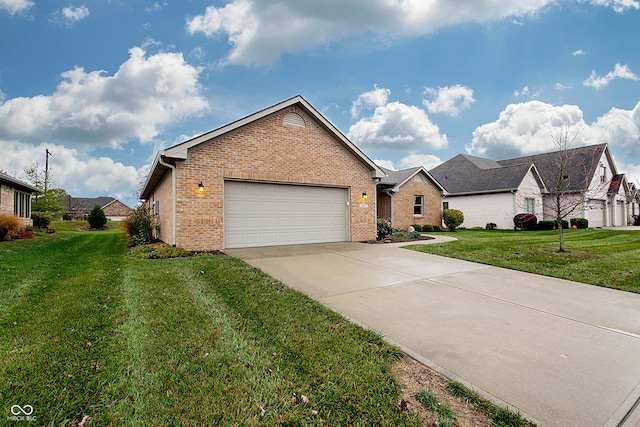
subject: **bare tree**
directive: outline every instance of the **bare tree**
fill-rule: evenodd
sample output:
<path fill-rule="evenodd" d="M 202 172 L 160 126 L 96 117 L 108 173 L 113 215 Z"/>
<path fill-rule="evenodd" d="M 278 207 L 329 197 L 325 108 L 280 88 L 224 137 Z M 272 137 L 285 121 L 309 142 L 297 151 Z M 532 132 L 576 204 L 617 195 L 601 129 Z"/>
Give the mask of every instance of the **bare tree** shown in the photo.
<path fill-rule="evenodd" d="M 545 209 L 553 212 L 558 232 L 559 242 L 558 252 L 565 252 L 564 237 L 562 221 L 578 210 L 583 209 L 590 199 L 590 195 L 606 183 L 601 183 L 597 189 L 592 187 L 592 178 L 602 150 L 598 147 L 594 149 L 600 152 L 589 153 L 584 150 L 571 148 L 581 132 L 574 131 L 569 124 L 565 124 L 562 128 L 550 131 L 551 138 L 556 148 L 553 152 L 545 156 L 538 166 L 541 170 L 547 189 L 544 199 Z"/>

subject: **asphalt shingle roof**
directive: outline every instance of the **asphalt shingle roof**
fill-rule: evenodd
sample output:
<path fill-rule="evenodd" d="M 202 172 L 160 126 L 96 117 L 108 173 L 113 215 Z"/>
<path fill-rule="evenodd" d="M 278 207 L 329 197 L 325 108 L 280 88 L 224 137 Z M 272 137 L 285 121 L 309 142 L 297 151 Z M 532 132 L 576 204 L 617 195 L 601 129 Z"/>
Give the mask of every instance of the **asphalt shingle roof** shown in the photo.
<path fill-rule="evenodd" d="M 509 191 L 517 189 L 533 164 L 524 162 L 511 165 L 502 165 L 495 161 L 468 155 L 460 154 L 433 169 L 429 172 L 451 195 L 473 193 Z"/>

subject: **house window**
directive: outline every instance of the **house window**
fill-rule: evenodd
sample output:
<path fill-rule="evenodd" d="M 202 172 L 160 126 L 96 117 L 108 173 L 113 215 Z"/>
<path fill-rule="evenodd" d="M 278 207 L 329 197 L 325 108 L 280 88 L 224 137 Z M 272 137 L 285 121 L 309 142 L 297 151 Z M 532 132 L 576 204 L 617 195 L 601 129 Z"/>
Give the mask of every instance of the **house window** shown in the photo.
<path fill-rule="evenodd" d="M 30 218 L 31 214 L 31 195 L 27 193 L 19 191 L 14 191 L 14 215 L 19 217 L 26 218 Z"/>
<path fill-rule="evenodd" d="M 424 210 L 424 206 L 423 202 L 424 198 L 422 195 L 414 195 L 414 216 L 423 216 Z"/>
<path fill-rule="evenodd" d="M 535 200 L 532 198 L 526 198 L 525 201 L 525 213 L 530 214 L 535 214 Z"/>
<path fill-rule="evenodd" d="M 601 165 L 600 168 L 600 177 L 601 183 L 605 183 L 606 181 L 607 169 L 605 166 Z"/>
<path fill-rule="evenodd" d="M 449 202 L 443 202 L 443 210 L 448 210 L 449 208 Z"/>

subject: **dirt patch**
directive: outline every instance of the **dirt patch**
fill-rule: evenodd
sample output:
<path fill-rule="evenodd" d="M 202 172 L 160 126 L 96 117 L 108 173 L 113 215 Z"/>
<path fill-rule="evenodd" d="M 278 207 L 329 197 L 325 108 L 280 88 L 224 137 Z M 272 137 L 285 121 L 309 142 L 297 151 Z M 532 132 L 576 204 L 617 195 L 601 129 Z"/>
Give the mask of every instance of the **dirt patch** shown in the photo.
<path fill-rule="evenodd" d="M 434 394 L 440 403 L 444 403 L 454 411 L 455 419 L 453 425 L 461 427 L 483 427 L 492 425 L 486 414 L 475 409 L 462 399 L 450 395 L 447 389 L 448 380 L 442 375 L 425 366 L 411 358 L 407 356 L 393 364 L 391 368 L 401 386 L 402 397 L 407 404 L 408 410 L 419 414 L 424 421 L 424 426 L 437 426 L 438 416 L 422 407 L 419 401 L 413 397 L 418 391 L 427 390 Z"/>

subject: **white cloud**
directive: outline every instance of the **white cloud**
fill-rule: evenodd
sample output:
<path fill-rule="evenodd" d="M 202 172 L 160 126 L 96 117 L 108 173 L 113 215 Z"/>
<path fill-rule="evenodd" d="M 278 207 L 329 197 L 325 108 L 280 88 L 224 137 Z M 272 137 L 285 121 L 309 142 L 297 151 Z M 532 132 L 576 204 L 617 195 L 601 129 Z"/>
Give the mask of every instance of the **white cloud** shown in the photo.
<path fill-rule="evenodd" d="M 23 171 L 40 159 L 39 166 L 43 167 L 45 149 L 49 149 L 52 154 L 49 158 L 49 167 L 54 186 L 58 188 L 63 188 L 74 197 L 84 197 L 111 196 L 131 205 L 135 202 L 134 192 L 138 190 L 149 166 L 138 169 L 113 160 L 107 157 L 94 157 L 83 154 L 78 150 L 59 145 L 42 143 L 37 145 L 12 141 L 0 141 L 3 148 L 3 154 L 0 159 L 0 169 L 4 169 L 16 174 L 20 178 L 24 179 Z"/>
<path fill-rule="evenodd" d="M 454 86 L 440 87 L 438 89 L 430 88 L 425 88 L 424 94 L 431 97 L 434 101 L 423 100 L 423 103 L 430 113 L 443 113 L 452 116 L 457 116 L 463 110 L 468 109 L 475 100 L 473 97 L 474 90 L 458 84 Z"/>
<path fill-rule="evenodd" d="M 627 158 L 638 158 L 640 161 L 640 102 L 631 110 L 626 110 L 617 108 L 613 108 L 608 112 L 596 120 L 591 127 L 591 137 L 594 143 L 600 142 L 621 147 L 626 151 Z"/>
<path fill-rule="evenodd" d="M 388 98 L 391 92 L 389 89 L 383 88 L 379 88 L 374 84 L 374 90 L 360 94 L 356 100 L 352 104 L 351 111 L 352 118 L 356 119 L 364 108 L 379 107 L 387 104 Z"/>
<path fill-rule="evenodd" d="M 294 0 L 234 0 L 221 7 L 208 6 L 203 14 L 188 18 L 186 22 L 187 31 L 191 34 L 200 33 L 208 37 L 217 38 L 221 35 L 225 36 L 232 47 L 225 62 L 235 64 L 262 65 L 271 63 L 283 53 L 291 53 L 320 46 L 349 36 L 370 35 L 383 35 L 387 41 L 390 37 L 417 36 L 434 32 L 441 28 L 466 22 L 486 22 L 512 17 L 522 17 L 535 14 L 555 0 L 461 0 L 456 2 L 412 0 L 399 1 L 377 0 L 354 0 L 347 2 L 336 0 L 313 2 Z"/>
<path fill-rule="evenodd" d="M 550 151 L 555 148 L 553 140 L 550 136 L 554 129 L 559 129 L 568 124 L 581 138 L 585 136 L 583 131 L 586 125 L 583 118 L 583 114 L 579 107 L 572 105 L 555 106 L 536 100 L 517 104 L 510 104 L 501 112 L 497 121 L 477 127 L 474 131 L 471 145 L 464 148 L 469 154 L 482 155 L 494 159 L 499 159 Z M 581 141 L 576 141 L 577 145 Z"/>
<path fill-rule="evenodd" d="M 437 166 L 442 163 L 442 160 L 436 156 L 428 154 L 411 154 L 396 162 L 389 160 L 374 160 L 375 163 L 390 170 L 401 170 L 419 166 L 423 166 L 425 169 L 429 170 Z"/>
<path fill-rule="evenodd" d="M 529 95 L 530 94 L 530 90 L 528 86 L 526 86 L 521 90 L 515 90 L 514 93 L 514 97 L 525 97 Z"/>
<path fill-rule="evenodd" d="M 582 56 L 586 55 L 586 52 L 584 50 L 580 49 L 573 52 L 572 51 L 572 56 Z"/>
<path fill-rule="evenodd" d="M 583 82 L 583 85 L 589 87 L 593 87 L 596 89 L 601 89 L 607 86 L 612 80 L 617 79 L 626 79 L 635 81 L 640 80 L 640 77 L 636 76 L 629 68 L 627 65 L 622 65 L 618 63 L 614 66 L 614 70 L 608 73 L 604 76 L 598 76 L 596 72 L 593 70 L 589 78 Z"/>
<path fill-rule="evenodd" d="M 607 143 L 612 147 L 621 148 L 625 152 L 627 160 L 634 159 L 640 160 L 640 102 L 631 110 L 614 108 L 591 124 L 585 123 L 582 112 L 578 106 L 572 105 L 555 106 L 538 101 L 509 105 L 499 116 L 498 120 L 478 127 L 473 133 L 472 145 L 466 147 L 466 151 L 471 154 L 482 155 L 494 159 L 515 157 L 550 151 L 556 148 L 551 136 L 554 131 L 561 129 L 566 125 L 570 126 L 571 137 L 576 136 L 573 146 Z"/>
<path fill-rule="evenodd" d="M 377 107 L 371 117 L 364 118 L 351 126 L 347 135 L 349 139 L 359 146 L 374 149 L 381 149 L 402 150 L 410 152 L 417 152 L 425 148 L 438 149 L 446 147 L 448 143 L 446 135 L 440 133 L 439 127 L 431 122 L 425 111 L 415 106 L 410 106 L 397 102 L 393 102 L 386 105 Z"/>
<path fill-rule="evenodd" d="M 428 154 L 411 154 L 399 160 L 398 165 L 400 169 L 404 169 L 418 166 L 422 166 L 429 170 L 437 166 L 442 163 L 442 160 L 436 156 Z"/>
<path fill-rule="evenodd" d="M 0 9 L 4 9 L 8 11 L 12 15 L 17 13 L 22 12 L 32 7 L 35 3 L 30 0 L 0 0 Z"/>
<path fill-rule="evenodd" d="M 83 5 L 76 8 L 70 6 L 62 9 L 61 13 L 64 19 L 69 23 L 74 23 L 83 19 L 89 16 L 89 9 Z"/>
<path fill-rule="evenodd" d="M 395 166 L 393 161 L 389 160 L 379 159 L 381 160 L 373 160 L 376 164 L 387 169 L 393 170 L 397 170 L 397 168 Z"/>
<path fill-rule="evenodd" d="M 51 96 L 40 95 L 29 98 L 12 98 L 0 103 L 0 133 L 6 138 L 33 142 L 48 141 L 62 141 L 66 144 L 118 147 L 131 138 L 137 138 L 143 143 L 151 142 L 158 134 L 161 127 L 198 113 L 208 108 L 208 101 L 200 95 L 198 81 L 200 70 L 187 64 L 180 53 L 161 53 L 149 56 L 140 48 L 132 48 L 130 52 L 130 57 L 113 76 L 106 76 L 104 71 L 86 72 L 80 67 L 62 73 L 63 80 Z"/>
<path fill-rule="evenodd" d="M 152 12 L 157 12 L 165 8 L 168 4 L 165 0 L 161 2 L 157 1 L 150 7 L 145 8 L 145 12 L 151 13 Z"/>
<path fill-rule="evenodd" d="M 640 2 L 636 0 L 591 0 L 591 3 L 595 5 L 609 7 L 613 8 L 615 12 L 619 13 L 623 13 L 628 9 L 636 9 L 636 10 L 640 9 Z"/>

